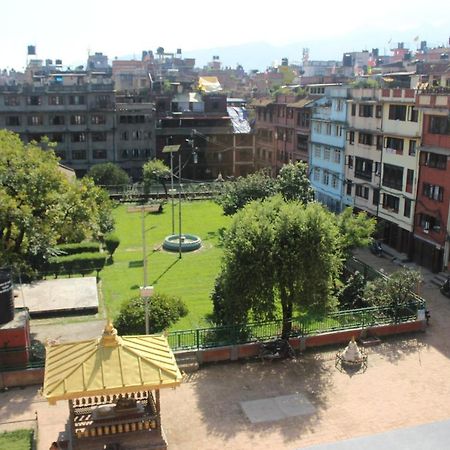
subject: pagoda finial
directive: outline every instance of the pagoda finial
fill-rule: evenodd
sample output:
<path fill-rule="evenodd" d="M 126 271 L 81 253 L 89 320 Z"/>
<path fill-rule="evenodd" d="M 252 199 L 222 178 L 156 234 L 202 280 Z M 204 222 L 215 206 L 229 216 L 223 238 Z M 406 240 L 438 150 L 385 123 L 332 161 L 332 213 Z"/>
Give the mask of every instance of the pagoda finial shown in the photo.
<path fill-rule="evenodd" d="M 111 347 L 116 346 L 120 344 L 120 339 L 117 335 L 117 331 L 114 327 L 112 322 L 109 317 L 108 319 L 103 332 L 102 337 L 99 342 L 105 347 Z"/>

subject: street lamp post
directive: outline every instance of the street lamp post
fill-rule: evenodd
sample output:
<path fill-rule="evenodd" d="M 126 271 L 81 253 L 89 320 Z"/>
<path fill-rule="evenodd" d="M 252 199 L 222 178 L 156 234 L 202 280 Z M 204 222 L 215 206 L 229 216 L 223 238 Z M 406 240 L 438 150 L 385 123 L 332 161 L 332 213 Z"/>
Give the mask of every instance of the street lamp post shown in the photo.
<path fill-rule="evenodd" d="M 180 145 L 167 145 L 163 147 L 162 153 L 170 153 L 170 161 L 171 183 L 171 187 L 170 192 L 169 190 L 171 196 L 172 214 L 172 235 L 176 234 L 175 233 L 174 204 L 174 196 L 175 192 L 174 187 L 174 183 L 173 176 L 174 178 L 173 161 L 173 153 L 179 152 L 180 148 Z"/>
<path fill-rule="evenodd" d="M 140 296 L 144 299 L 145 317 L 145 330 L 146 334 L 149 334 L 149 299 L 153 294 L 153 286 L 148 286 L 147 255 L 146 247 L 145 224 L 145 208 L 146 207 L 142 206 L 142 214 L 141 218 L 142 224 L 142 235 L 143 257 L 143 285 L 140 289 Z"/>
<path fill-rule="evenodd" d="M 179 259 L 183 258 L 182 257 L 181 247 L 182 241 L 181 228 L 182 230 L 182 224 L 181 219 L 182 221 L 181 206 L 181 152 L 179 152 L 179 203 Z"/>

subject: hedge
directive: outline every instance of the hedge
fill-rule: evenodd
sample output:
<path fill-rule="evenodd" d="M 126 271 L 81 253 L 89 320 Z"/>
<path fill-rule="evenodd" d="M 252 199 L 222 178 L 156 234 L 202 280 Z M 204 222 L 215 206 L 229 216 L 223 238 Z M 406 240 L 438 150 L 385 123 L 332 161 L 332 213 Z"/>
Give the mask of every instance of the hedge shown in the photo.
<path fill-rule="evenodd" d="M 64 252 L 65 255 L 71 255 L 83 253 L 92 253 L 100 251 L 100 246 L 98 242 L 83 242 L 79 243 L 62 244 L 57 246 L 56 249 L 62 253 Z"/>
<path fill-rule="evenodd" d="M 118 236 L 114 234 L 110 233 L 111 234 L 106 235 L 104 239 L 104 243 L 107 250 L 111 257 L 119 245 L 120 244 L 120 240 Z"/>
<path fill-rule="evenodd" d="M 72 273 L 84 273 L 96 270 L 97 271 L 103 269 L 105 262 L 105 253 L 92 252 L 94 253 L 82 253 L 70 255 L 54 257 L 50 258 L 49 261 L 48 271 L 54 273 L 57 275 L 63 273 L 71 274 Z"/>

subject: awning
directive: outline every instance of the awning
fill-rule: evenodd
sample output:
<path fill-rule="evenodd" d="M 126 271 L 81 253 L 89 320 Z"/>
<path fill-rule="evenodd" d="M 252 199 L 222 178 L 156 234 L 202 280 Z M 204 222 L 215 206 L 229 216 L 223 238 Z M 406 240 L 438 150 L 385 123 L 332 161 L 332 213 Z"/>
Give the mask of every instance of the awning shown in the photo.
<path fill-rule="evenodd" d="M 213 76 L 206 76 L 202 77 L 199 77 L 199 83 L 198 81 L 199 89 L 207 93 L 217 92 L 222 90 L 221 84 L 220 83 L 217 77 Z"/>
<path fill-rule="evenodd" d="M 182 377 L 173 354 L 164 335 L 144 335 L 119 337 L 112 324 L 108 323 L 101 338 L 90 340 L 46 346 L 46 358 L 43 394 L 50 404 L 54 404 L 59 400 L 66 400 L 95 395 L 116 394 L 178 386 L 181 382 Z"/>

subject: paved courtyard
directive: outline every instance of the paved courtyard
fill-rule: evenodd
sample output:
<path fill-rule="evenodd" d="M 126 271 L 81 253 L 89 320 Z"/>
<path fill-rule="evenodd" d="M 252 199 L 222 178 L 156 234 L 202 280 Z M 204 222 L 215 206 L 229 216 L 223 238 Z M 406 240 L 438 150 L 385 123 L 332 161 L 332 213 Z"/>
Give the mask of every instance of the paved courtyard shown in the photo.
<path fill-rule="evenodd" d="M 267 362 L 254 361 L 209 365 L 187 376 L 181 388 L 164 390 L 161 395 L 163 424 L 171 449 L 252 449 L 256 448 L 295 449 L 341 441 L 341 447 L 322 446 L 317 449 L 354 449 L 343 446 L 345 440 L 398 431 L 393 438 L 387 433 L 388 439 L 407 439 L 402 429 L 429 423 L 427 430 L 435 429 L 433 423 L 450 419 L 450 300 L 440 294 L 438 288 L 426 282 L 421 295 L 427 298 L 432 317 L 430 326 L 426 332 L 407 336 L 384 339 L 381 345 L 368 349 L 368 367 L 366 373 L 350 376 L 335 369 L 334 358 L 337 348 L 309 351 L 294 360 Z M 67 417 L 67 405 L 48 406 L 39 396 L 36 388 L 14 389 L 0 395 L 0 422 L 34 418 L 34 411 L 38 412 L 40 441 L 38 450 L 47 450 L 50 444 L 65 428 Z M 283 410 L 302 407 L 300 414 L 273 417 L 267 421 L 251 420 L 244 409 L 245 402 L 258 402 L 268 409 L 268 400 L 277 398 L 291 402 Z M 433 443 L 433 449 L 449 449 L 448 433 L 440 433 Z M 396 268 L 388 258 L 375 258 L 374 263 L 388 271 Z M 359 448 L 373 449 L 361 440 Z M 255 412 L 255 403 L 248 403 L 251 411 Z M 372 255 L 364 253 L 364 258 L 369 261 Z M 422 438 L 425 443 L 428 435 L 424 432 Z M 292 404 L 298 400 L 302 406 Z M 423 444 L 422 449 L 431 448 Z"/>

